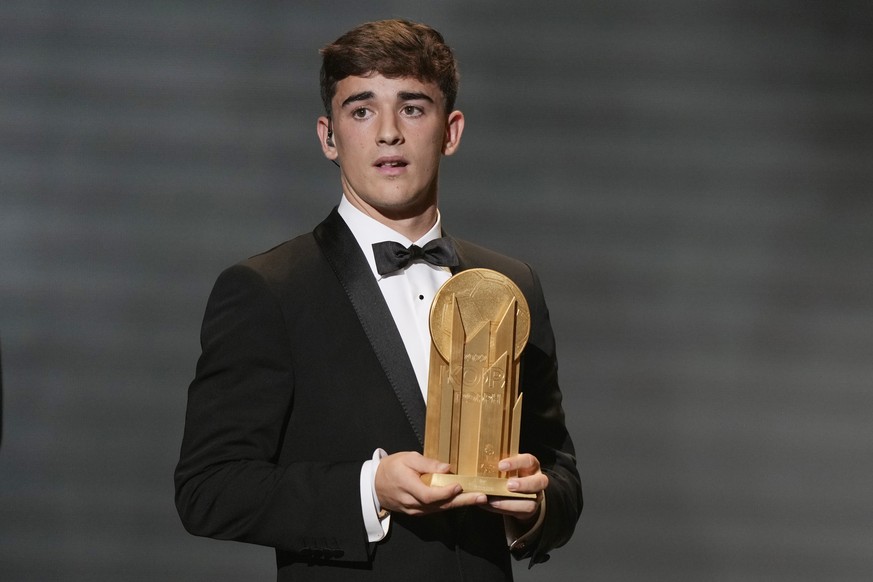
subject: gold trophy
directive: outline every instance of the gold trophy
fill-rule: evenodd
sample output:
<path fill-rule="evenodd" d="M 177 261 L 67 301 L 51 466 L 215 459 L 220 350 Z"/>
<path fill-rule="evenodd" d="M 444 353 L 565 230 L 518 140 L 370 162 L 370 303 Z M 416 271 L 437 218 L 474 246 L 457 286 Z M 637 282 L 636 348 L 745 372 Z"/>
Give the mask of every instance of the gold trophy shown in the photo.
<path fill-rule="evenodd" d="M 536 498 L 534 494 L 511 492 L 506 487 L 507 479 L 515 476 L 515 472 L 500 472 L 497 467 L 499 460 L 518 454 L 522 399 L 518 391 L 520 357 L 530 333 L 530 315 L 527 303 L 519 288 L 506 276 L 488 269 L 470 269 L 451 277 L 438 291 L 431 307 L 430 326 L 432 340 L 428 389 L 424 456 L 450 464 L 450 474 L 424 474 L 421 479 L 428 485 L 439 486 L 457 483 L 466 491 L 498 496 Z"/>

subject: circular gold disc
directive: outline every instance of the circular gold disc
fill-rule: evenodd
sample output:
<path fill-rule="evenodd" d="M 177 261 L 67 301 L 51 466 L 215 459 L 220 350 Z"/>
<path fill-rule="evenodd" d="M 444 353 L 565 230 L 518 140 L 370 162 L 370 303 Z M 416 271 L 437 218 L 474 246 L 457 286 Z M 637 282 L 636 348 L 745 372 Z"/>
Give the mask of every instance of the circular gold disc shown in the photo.
<path fill-rule="evenodd" d="M 492 270 L 479 268 L 463 271 L 455 275 L 442 285 L 435 297 L 431 307 L 430 318 L 430 326 L 433 344 L 446 361 L 450 358 L 452 325 L 453 320 L 452 301 L 453 295 L 457 300 L 462 320 L 466 328 L 467 337 L 471 337 L 483 327 L 500 319 L 512 300 L 517 300 L 516 321 L 515 357 L 519 357 L 528 340 L 530 331 L 530 316 L 528 304 L 520 289 L 507 276 Z"/>

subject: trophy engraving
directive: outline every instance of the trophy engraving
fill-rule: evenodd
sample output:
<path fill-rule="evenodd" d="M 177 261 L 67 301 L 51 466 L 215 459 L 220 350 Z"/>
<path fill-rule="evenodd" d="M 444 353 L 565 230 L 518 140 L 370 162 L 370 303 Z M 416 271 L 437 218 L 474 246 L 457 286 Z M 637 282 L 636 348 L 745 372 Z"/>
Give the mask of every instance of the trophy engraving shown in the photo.
<path fill-rule="evenodd" d="M 451 465 L 450 474 L 429 474 L 421 476 L 425 483 L 436 486 L 460 482 L 465 491 L 478 491 L 489 495 L 534 498 L 533 494 L 511 492 L 506 487 L 506 479 L 516 475 L 498 471 L 498 460 L 518 454 L 522 399 L 518 391 L 520 357 L 530 333 L 530 312 L 524 296 L 511 280 L 498 272 L 486 269 L 470 269 L 453 276 L 438 290 L 430 311 L 431 348 L 424 455 Z"/>

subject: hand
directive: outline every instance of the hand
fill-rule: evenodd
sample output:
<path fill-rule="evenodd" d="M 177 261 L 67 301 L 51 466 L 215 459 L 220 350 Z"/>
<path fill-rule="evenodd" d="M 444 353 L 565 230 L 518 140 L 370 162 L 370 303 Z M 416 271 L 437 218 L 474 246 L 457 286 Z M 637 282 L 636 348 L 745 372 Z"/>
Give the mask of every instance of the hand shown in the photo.
<path fill-rule="evenodd" d="M 432 487 L 424 484 L 421 480 L 421 475 L 427 473 L 448 473 L 450 468 L 448 464 L 427 458 L 416 452 L 403 452 L 389 455 L 381 459 L 375 477 L 375 491 L 382 508 L 395 512 L 400 512 L 412 515 L 421 515 L 468 505 L 483 505 L 487 503 L 487 497 L 481 493 L 463 493 L 460 485 L 456 484 L 439 487 Z"/>
<path fill-rule="evenodd" d="M 536 499 L 497 497 L 489 499 L 487 509 L 515 518 L 522 524 L 531 523 L 535 520 L 541 507 L 544 491 L 547 487 L 549 482 L 548 476 L 541 472 L 539 461 L 535 456 L 525 453 L 501 460 L 497 468 L 502 471 L 518 471 L 518 476 L 510 478 L 506 487 L 511 491 L 525 493 L 533 493 L 537 495 Z"/>

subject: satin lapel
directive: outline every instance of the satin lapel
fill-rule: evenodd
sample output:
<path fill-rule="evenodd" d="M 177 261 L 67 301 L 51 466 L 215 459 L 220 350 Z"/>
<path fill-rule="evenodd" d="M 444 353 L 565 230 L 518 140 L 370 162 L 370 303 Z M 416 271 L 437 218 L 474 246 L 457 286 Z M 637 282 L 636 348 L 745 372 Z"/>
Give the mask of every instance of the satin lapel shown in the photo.
<path fill-rule="evenodd" d="M 424 441 L 426 406 L 413 368 L 389 309 L 357 242 L 345 223 L 335 209 L 314 231 L 315 238 L 332 269 L 345 290 L 369 341 L 421 445 Z"/>
<path fill-rule="evenodd" d="M 459 265 L 455 267 L 451 268 L 452 275 L 458 274 L 459 272 L 470 269 L 475 267 L 475 265 L 471 264 L 469 259 L 466 255 L 466 249 L 461 241 L 452 237 L 443 230 L 442 235 L 449 238 L 453 244 L 459 260 Z"/>

